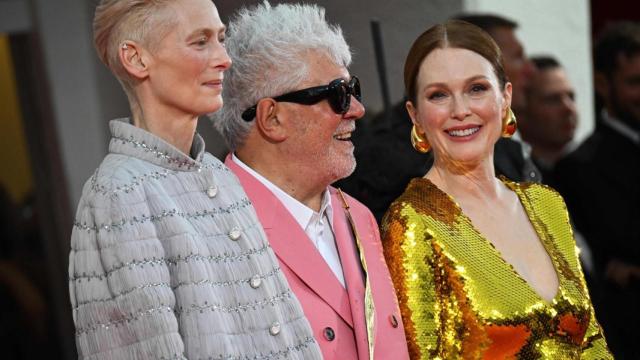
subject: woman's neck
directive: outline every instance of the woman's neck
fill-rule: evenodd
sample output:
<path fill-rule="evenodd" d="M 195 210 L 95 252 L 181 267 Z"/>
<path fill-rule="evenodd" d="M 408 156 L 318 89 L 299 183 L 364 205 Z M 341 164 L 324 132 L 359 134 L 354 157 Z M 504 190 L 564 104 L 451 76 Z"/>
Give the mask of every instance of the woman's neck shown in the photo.
<path fill-rule="evenodd" d="M 196 130 L 198 117 L 191 114 L 187 114 L 175 110 L 157 106 L 146 106 L 132 106 L 133 120 L 134 126 L 141 128 L 161 138 L 181 151 L 186 155 L 190 155 L 192 145 L 194 136 Z"/>
<path fill-rule="evenodd" d="M 488 200 L 499 198 L 503 187 L 501 183 L 495 176 L 495 173 L 492 156 L 480 162 L 472 165 L 467 164 L 463 165 L 458 164 L 454 165 L 449 162 L 440 161 L 436 158 L 433 166 L 425 176 L 428 179 L 442 190 L 457 200 L 471 198 Z"/>

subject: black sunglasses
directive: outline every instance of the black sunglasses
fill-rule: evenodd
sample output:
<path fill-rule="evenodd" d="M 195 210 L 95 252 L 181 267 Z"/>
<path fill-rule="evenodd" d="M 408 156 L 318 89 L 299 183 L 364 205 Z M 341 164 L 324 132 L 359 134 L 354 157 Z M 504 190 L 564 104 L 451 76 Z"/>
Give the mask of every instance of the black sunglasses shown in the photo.
<path fill-rule="evenodd" d="M 281 102 L 289 102 L 307 105 L 311 105 L 319 102 L 327 98 L 334 112 L 338 114 L 345 114 L 349 109 L 352 94 L 358 101 L 361 101 L 361 91 L 359 79 L 353 75 L 348 82 L 341 78 L 331 81 L 328 85 L 313 87 L 295 91 L 272 98 L 276 101 Z M 243 111 L 241 116 L 244 121 L 251 121 L 256 117 L 257 104 Z"/>

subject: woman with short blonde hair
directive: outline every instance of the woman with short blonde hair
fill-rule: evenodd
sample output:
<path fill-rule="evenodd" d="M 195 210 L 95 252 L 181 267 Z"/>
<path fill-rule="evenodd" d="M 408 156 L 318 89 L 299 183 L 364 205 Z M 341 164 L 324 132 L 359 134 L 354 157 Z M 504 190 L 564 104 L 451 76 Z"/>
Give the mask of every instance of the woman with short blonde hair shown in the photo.
<path fill-rule="evenodd" d="M 250 202 L 234 175 L 218 160 L 204 150 L 204 141 L 195 131 L 199 116 L 219 110 L 222 106 L 222 79 L 231 62 L 224 46 L 225 29 L 211 0 L 102 0 L 96 10 L 94 23 L 95 45 L 101 59 L 121 82 L 130 102 L 132 117 L 110 121 L 111 139 L 108 154 L 84 187 L 72 233 L 69 269 L 69 285 L 79 358 L 99 359 L 246 359 L 263 358 L 320 359 L 320 351 L 298 301 L 288 286 Z"/>

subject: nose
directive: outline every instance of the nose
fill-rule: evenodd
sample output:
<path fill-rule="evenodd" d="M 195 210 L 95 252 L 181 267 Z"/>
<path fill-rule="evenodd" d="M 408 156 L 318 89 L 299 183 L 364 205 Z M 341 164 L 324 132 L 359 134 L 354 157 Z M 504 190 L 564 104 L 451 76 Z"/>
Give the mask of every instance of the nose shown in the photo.
<path fill-rule="evenodd" d="M 218 42 L 216 43 L 215 48 L 212 52 L 211 60 L 212 66 L 221 71 L 224 71 L 230 68 L 232 61 L 222 43 Z"/>
<path fill-rule="evenodd" d="M 462 121 L 471 114 L 469 107 L 465 98 L 461 96 L 456 96 L 458 97 L 454 97 L 452 102 L 451 117 L 454 119 Z"/>
<path fill-rule="evenodd" d="M 353 120 L 357 120 L 363 117 L 365 113 L 365 109 L 362 103 L 359 101 L 353 96 L 351 96 L 350 106 L 347 112 L 347 113 L 344 114 L 344 118 L 347 119 Z"/>
<path fill-rule="evenodd" d="M 569 96 L 563 96 L 562 103 L 563 106 L 566 111 L 572 115 L 576 115 L 577 113 L 576 105 L 574 99 Z"/>
<path fill-rule="evenodd" d="M 524 82 L 524 86 L 528 85 L 529 82 L 534 75 L 536 73 L 537 69 L 531 60 L 527 58 L 525 58 L 524 63 L 522 69 L 522 77 Z"/>

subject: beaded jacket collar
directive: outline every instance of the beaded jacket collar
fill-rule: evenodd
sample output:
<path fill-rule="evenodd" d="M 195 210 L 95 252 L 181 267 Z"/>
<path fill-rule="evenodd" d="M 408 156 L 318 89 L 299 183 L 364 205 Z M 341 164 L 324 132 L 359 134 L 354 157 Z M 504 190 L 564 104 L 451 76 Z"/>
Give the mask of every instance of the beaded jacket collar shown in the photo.
<path fill-rule="evenodd" d="M 129 118 L 123 118 L 110 121 L 109 125 L 112 136 L 109 146 L 109 152 L 112 153 L 125 155 L 137 158 L 171 170 L 182 171 L 194 171 L 202 168 L 205 151 L 205 145 L 204 141 L 200 135 L 195 132 L 190 153 L 191 157 L 159 137 L 147 131 L 132 125 Z"/>

